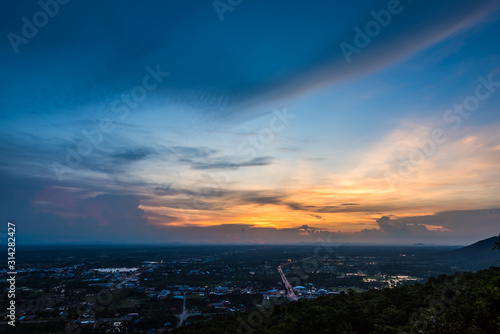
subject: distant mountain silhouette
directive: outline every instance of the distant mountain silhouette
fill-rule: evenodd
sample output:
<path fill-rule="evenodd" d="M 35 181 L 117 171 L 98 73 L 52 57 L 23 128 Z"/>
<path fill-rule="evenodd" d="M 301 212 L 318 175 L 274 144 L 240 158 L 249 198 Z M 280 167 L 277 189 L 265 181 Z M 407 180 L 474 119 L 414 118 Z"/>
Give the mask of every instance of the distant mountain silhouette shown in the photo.
<path fill-rule="evenodd" d="M 500 250 L 494 249 L 496 245 L 494 244 L 499 240 L 499 236 L 495 236 L 477 242 L 468 246 L 451 251 L 446 254 L 449 259 L 466 267 L 470 270 L 484 269 L 493 266 L 500 266 Z"/>
<path fill-rule="evenodd" d="M 498 236 L 494 236 L 477 242 L 468 246 L 459 249 L 454 251 L 454 252 L 467 253 L 474 252 L 491 251 L 494 247 L 497 240 L 498 242 L 499 237 Z"/>

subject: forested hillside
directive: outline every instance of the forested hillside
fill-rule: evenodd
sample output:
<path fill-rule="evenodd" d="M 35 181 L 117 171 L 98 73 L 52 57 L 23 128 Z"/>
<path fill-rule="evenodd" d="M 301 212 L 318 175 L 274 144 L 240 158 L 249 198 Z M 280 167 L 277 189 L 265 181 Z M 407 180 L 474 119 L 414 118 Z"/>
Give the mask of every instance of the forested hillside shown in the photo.
<path fill-rule="evenodd" d="M 175 333 L 189 334 L 232 333 L 278 334 L 309 333 L 319 334 L 324 333 L 454 333 L 500 333 L 500 268 L 493 266 L 489 269 L 471 273 L 456 274 L 451 276 L 442 275 L 436 278 L 431 278 L 427 283 L 381 290 L 373 290 L 362 293 L 351 292 L 347 294 L 321 297 L 313 300 L 305 300 L 289 303 L 284 303 L 280 306 L 269 305 L 265 310 L 230 317 L 198 322 L 176 330 Z"/>

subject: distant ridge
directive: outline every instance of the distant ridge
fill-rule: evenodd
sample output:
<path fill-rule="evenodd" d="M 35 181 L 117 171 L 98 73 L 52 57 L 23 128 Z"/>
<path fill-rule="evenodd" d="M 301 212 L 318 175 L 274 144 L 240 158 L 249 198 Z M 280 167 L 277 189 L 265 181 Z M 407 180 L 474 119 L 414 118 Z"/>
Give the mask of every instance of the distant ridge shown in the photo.
<path fill-rule="evenodd" d="M 491 266 L 500 266 L 500 250 L 496 249 L 494 251 L 495 244 L 499 237 L 495 236 L 477 242 L 468 246 L 448 252 L 447 255 L 451 259 L 467 267 L 471 270 L 485 269 Z"/>
<path fill-rule="evenodd" d="M 453 251 L 453 252 L 460 253 L 480 252 L 483 251 L 492 251 L 495 246 L 496 240 L 497 242 L 499 238 L 498 236 L 494 236 L 483 240 L 481 240 L 475 243 Z"/>

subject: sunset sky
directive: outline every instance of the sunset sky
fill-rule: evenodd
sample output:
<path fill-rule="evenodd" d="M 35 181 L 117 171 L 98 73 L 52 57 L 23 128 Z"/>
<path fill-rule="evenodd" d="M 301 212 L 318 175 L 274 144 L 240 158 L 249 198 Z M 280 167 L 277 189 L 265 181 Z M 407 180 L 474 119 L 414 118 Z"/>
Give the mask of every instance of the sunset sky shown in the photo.
<path fill-rule="evenodd" d="M 44 0 L 3 2 L 0 12 L 0 74 L 0 126 L 0 218 L 16 222 L 18 243 L 263 243 L 272 244 L 313 242 L 401 244 L 467 244 L 500 233 L 500 1 L 303 1 L 226 0 L 214 1 L 68 1 Z"/>

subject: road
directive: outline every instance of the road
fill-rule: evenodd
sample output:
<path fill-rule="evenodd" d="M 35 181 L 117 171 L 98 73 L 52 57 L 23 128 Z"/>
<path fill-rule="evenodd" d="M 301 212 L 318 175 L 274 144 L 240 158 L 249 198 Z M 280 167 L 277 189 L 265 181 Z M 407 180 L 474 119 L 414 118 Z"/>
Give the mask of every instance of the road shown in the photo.
<path fill-rule="evenodd" d="M 288 281 L 284 273 L 283 272 L 282 267 L 298 262 L 306 260 L 314 257 L 315 256 L 310 256 L 312 257 L 309 257 L 291 262 L 286 263 L 279 266 L 278 265 L 278 270 L 282 279 L 282 280 L 285 285 L 287 293 L 287 297 L 292 300 L 297 300 L 298 298 L 293 291 L 293 289 L 291 285 Z"/>
<path fill-rule="evenodd" d="M 183 311 L 181 314 L 177 315 L 176 315 L 180 320 L 178 327 L 181 327 L 186 319 L 192 314 L 189 314 L 186 309 L 186 293 L 184 293 L 183 304 Z"/>

